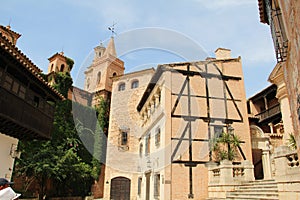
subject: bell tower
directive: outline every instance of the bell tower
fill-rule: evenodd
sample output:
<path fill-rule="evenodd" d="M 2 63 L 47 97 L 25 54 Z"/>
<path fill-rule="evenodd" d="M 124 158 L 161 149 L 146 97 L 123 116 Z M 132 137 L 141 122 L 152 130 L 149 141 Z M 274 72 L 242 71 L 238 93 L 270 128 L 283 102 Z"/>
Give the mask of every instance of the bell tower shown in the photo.
<path fill-rule="evenodd" d="M 109 98 L 112 90 L 112 77 L 116 76 L 123 75 L 125 70 L 123 61 L 117 58 L 117 56 L 114 41 L 114 37 L 111 37 L 109 42 L 106 48 L 104 47 L 102 43 L 94 48 L 94 58 L 92 63 L 85 72 L 85 84 L 84 89 L 89 92 L 94 94 L 95 100 L 99 95 L 107 99 Z M 95 101 L 93 105 L 97 104 Z"/>
<path fill-rule="evenodd" d="M 48 69 L 48 74 L 54 72 L 66 72 L 70 73 L 70 72 L 72 68 L 72 64 L 68 63 L 68 58 L 64 56 L 64 52 L 60 52 L 55 54 L 49 58 L 48 57 L 49 62 Z"/>
<path fill-rule="evenodd" d="M 60 52 L 55 54 L 49 58 L 47 59 L 49 60 L 48 71 L 47 78 L 48 76 L 48 81 L 51 85 L 55 84 L 55 74 L 59 72 L 68 73 L 70 73 L 72 69 L 74 62 L 73 60 L 65 56 L 64 57 L 64 52 Z"/>

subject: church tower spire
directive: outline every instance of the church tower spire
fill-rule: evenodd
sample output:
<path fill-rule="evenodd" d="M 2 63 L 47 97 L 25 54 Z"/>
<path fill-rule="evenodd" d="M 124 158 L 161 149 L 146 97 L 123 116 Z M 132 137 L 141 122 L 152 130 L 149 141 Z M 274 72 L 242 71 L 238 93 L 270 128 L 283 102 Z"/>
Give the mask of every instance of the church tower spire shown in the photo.
<path fill-rule="evenodd" d="M 106 48 L 102 44 L 102 43 L 94 48 L 94 58 L 92 63 L 85 72 L 85 83 L 84 90 L 94 94 L 94 99 L 92 103 L 94 105 L 96 105 L 95 99 L 97 99 L 97 96 L 101 96 L 105 98 L 105 99 L 109 98 L 112 90 L 112 77 L 124 74 L 124 62 L 117 57 L 115 45 L 113 36 L 111 37 Z"/>
<path fill-rule="evenodd" d="M 104 56 L 106 56 L 110 55 L 114 57 L 117 57 L 115 46 L 114 40 L 114 36 L 113 38 L 112 36 L 108 44 L 105 53 L 104 51 Z"/>

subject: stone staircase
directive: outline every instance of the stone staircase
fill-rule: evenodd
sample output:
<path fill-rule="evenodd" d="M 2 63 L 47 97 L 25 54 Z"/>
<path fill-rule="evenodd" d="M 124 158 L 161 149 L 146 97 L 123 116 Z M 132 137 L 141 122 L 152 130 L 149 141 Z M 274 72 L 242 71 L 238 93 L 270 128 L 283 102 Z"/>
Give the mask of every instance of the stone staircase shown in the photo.
<path fill-rule="evenodd" d="M 226 199 L 243 200 L 279 200 L 277 183 L 273 180 L 258 180 L 256 181 L 246 182 L 239 186 L 232 192 L 228 192 L 226 195 Z"/>

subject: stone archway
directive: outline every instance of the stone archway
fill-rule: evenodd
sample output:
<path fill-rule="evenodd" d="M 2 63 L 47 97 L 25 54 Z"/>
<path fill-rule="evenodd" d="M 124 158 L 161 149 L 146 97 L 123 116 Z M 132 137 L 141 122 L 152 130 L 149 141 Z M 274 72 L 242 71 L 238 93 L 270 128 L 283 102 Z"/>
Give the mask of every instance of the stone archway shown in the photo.
<path fill-rule="evenodd" d="M 271 172 L 270 149 L 270 147 L 269 136 L 266 136 L 261 128 L 255 125 L 251 125 L 250 128 L 251 137 L 252 149 L 252 153 L 254 169 L 255 179 L 272 179 Z"/>
<path fill-rule="evenodd" d="M 111 180 L 110 197 L 110 199 L 117 200 L 130 200 L 130 191 L 131 183 L 130 179 L 129 179 L 125 177 L 116 177 L 112 179 Z"/>

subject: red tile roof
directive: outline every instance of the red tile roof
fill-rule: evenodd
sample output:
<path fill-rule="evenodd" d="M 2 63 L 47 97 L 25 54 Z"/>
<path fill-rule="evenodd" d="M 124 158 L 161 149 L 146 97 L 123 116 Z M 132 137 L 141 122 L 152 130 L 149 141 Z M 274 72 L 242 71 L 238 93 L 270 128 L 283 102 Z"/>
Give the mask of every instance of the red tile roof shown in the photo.
<path fill-rule="evenodd" d="M 39 75 L 43 71 L 37 67 L 30 59 L 15 46 L 0 32 L 0 48 L 4 49 L 7 52 L 19 62 L 25 68 L 38 79 L 41 83 L 42 84 L 47 87 L 53 92 L 61 99 L 65 99 L 63 95 L 61 94 L 55 89 Z"/>
<path fill-rule="evenodd" d="M 266 11 L 265 8 L 265 1 L 263 0 L 258 0 L 259 12 L 260 18 L 260 22 L 269 24 L 267 17 Z"/>

